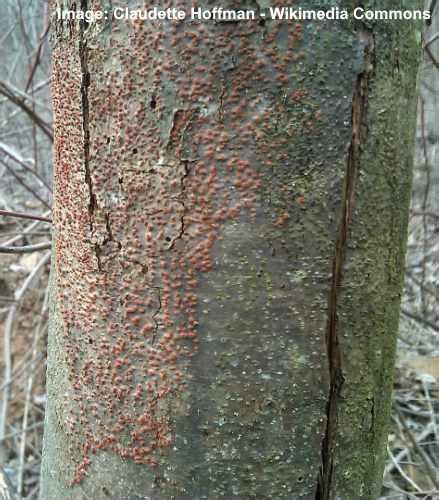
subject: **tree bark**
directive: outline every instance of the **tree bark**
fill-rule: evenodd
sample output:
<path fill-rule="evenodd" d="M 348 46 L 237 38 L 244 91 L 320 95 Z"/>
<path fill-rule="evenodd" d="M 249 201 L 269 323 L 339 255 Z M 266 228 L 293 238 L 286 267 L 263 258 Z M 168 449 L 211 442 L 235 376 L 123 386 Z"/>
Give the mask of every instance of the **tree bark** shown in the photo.
<path fill-rule="evenodd" d="M 416 66 L 418 54 L 414 22 L 298 21 L 192 22 L 188 21 L 104 21 L 62 23 L 53 16 L 53 98 L 55 123 L 54 224 L 55 245 L 52 272 L 52 302 L 48 368 L 48 389 L 41 499 L 157 499 L 375 499 L 380 491 L 402 282 L 414 136 Z M 109 10 L 126 2 L 98 2 Z M 81 1 L 81 8 L 96 8 L 97 2 Z M 400 8 L 400 1 L 388 1 L 384 8 Z M 256 10 L 262 2 L 248 2 Z M 179 2 L 189 11 L 191 2 Z"/>
<path fill-rule="evenodd" d="M 424 55 L 419 73 L 419 92 L 421 101 L 418 107 L 417 142 L 415 153 L 415 160 L 416 166 L 413 189 L 413 196 L 418 202 L 414 207 L 419 211 L 429 211 L 439 215 L 439 100 L 437 95 L 439 86 L 439 41 L 437 37 L 439 28 L 439 5 L 433 1 L 429 1 L 432 11 L 432 18 L 424 32 Z"/>

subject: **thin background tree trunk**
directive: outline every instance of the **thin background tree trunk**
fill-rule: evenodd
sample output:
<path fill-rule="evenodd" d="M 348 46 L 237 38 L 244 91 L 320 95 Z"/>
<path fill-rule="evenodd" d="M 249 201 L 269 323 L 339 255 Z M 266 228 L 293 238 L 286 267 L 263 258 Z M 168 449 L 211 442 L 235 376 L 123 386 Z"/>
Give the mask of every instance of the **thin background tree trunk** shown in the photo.
<path fill-rule="evenodd" d="M 404 258 L 415 118 L 415 77 L 418 54 L 414 22 L 381 22 L 368 26 L 350 21 L 307 22 L 184 22 L 114 21 L 63 24 L 52 17 L 55 187 L 53 286 L 49 349 L 48 396 L 41 498 L 45 500 L 87 498 L 215 499 L 219 498 L 376 499 L 381 483 Z M 81 1 L 81 8 L 95 8 L 98 2 Z M 387 1 L 384 8 L 400 8 L 400 1 Z M 51 2 L 52 13 L 57 5 L 70 6 L 71 2 Z M 113 0 L 113 8 L 126 3 Z"/>

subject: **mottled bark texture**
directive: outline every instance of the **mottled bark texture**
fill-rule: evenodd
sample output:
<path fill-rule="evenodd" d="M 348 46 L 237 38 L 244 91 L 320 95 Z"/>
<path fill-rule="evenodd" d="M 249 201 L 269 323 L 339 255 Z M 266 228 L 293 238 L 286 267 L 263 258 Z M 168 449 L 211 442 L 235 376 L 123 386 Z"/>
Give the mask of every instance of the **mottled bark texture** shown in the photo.
<path fill-rule="evenodd" d="M 415 108 L 415 73 L 418 54 L 414 22 L 380 22 L 368 25 L 348 21 L 306 22 L 137 22 L 106 20 L 95 23 L 62 23 L 53 18 L 53 97 L 55 121 L 55 175 L 53 286 L 48 369 L 48 397 L 41 499 L 159 499 L 376 499 L 381 482 L 405 246 Z M 126 1 L 81 1 L 81 8 L 117 7 Z M 389 0 L 380 7 L 400 8 L 402 2 Z M 259 9 L 257 1 L 240 5 Z M 51 2 L 69 8 L 74 2 Z M 215 6 L 234 7 L 221 0 Z"/>

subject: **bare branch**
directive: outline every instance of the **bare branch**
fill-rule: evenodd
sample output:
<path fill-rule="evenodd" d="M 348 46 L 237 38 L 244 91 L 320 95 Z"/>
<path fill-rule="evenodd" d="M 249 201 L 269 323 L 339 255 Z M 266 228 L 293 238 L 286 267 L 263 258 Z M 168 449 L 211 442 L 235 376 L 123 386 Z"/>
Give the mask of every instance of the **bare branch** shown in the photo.
<path fill-rule="evenodd" d="M 0 149 L 4 154 L 18 163 L 27 171 L 33 175 L 51 192 L 52 192 L 51 188 L 43 178 L 35 171 L 26 164 L 24 159 L 15 151 L 4 143 L 0 143 Z"/>
<path fill-rule="evenodd" d="M 4 210 L 0 209 L 0 215 L 4 216 L 8 216 L 18 218 L 22 218 L 26 219 L 42 221 L 43 222 L 52 223 L 52 220 L 49 218 L 37 215 L 29 214 L 24 213 L 20 212 Z"/>
<path fill-rule="evenodd" d="M 433 212 L 427 211 L 411 211 L 410 214 L 411 216 L 430 217 L 439 220 L 439 214 Z"/>
<path fill-rule="evenodd" d="M 423 46 L 424 50 L 426 48 L 436 40 L 439 39 L 439 33 L 437 33 L 434 35 L 428 40 L 424 42 Z"/>
<path fill-rule="evenodd" d="M 0 82 L 0 93 L 9 99 L 13 103 L 20 107 L 53 143 L 53 135 L 51 127 L 24 102 L 25 99 L 17 96 L 8 85 L 4 82 Z"/>
<path fill-rule="evenodd" d="M 3 247 L 4 246 L 11 246 L 15 244 L 17 242 L 24 239 L 27 235 L 31 234 L 31 232 L 42 222 L 38 221 L 35 221 L 28 226 L 23 230 L 22 234 L 15 236 L 11 238 L 6 241 L 2 242 Z M 50 212 L 48 211 L 44 213 L 43 212 L 43 216 L 49 216 Z"/>
<path fill-rule="evenodd" d="M 415 491 L 420 492 L 421 488 L 407 475 L 396 460 L 389 447 L 387 447 L 387 451 L 390 458 L 394 466 L 398 471 L 399 473 L 405 480 Z"/>
<path fill-rule="evenodd" d="M 435 67 L 439 69 L 439 62 L 437 61 L 430 48 L 427 44 L 424 48 L 425 51 L 431 60 L 431 61 Z"/>
<path fill-rule="evenodd" d="M 439 491 L 439 481 L 437 473 L 433 464 L 428 456 L 419 444 L 416 439 L 409 427 L 403 414 L 399 411 L 400 421 L 402 424 L 403 428 L 411 443 L 413 447 L 417 452 L 421 458 L 424 463 L 426 471 L 434 487 Z"/>
<path fill-rule="evenodd" d="M 36 51 L 34 62 L 32 66 L 28 80 L 25 87 L 25 91 L 27 92 L 31 84 L 37 68 L 41 58 L 41 55 L 44 43 L 48 34 L 50 26 L 50 22 L 48 21 L 44 30 L 40 38 L 40 40 L 37 48 Z"/>
<path fill-rule="evenodd" d="M 2 163 L 16 180 L 24 187 L 37 199 L 42 203 L 48 208 L 50 208 L 50 207 L 46 200 L 45 200 L 28 185 L 22 180 L 20 176 L 18 176 L 14 169 L 9 166 L 6 162 L 2 161 Z"/>
<path fill-rule="evenodd" d="M 4 471 L 0 468 L 0 499 L 3 500 L 13 500 L 17 497 L 16 496 L 14 492 L 13 487 Z"/>
<path fill-rule="evenodd" d="M 401 313 L 408 317 L 417 321 L 433 329 L 434 331 L 439 332 L 439 325 L 436 324 L 426 319 L 416 315 L 407 310 L 403 308 L 401 308 Z"/>
<path fill-rule="evenodd" d="M 29 253 L 49 249 L 51 248 L 52 244 L 51 242 L 44 242 L 36 244 L 18 247 L 8 246 L 0 246 L 0 254 L 14 254 Z"/>

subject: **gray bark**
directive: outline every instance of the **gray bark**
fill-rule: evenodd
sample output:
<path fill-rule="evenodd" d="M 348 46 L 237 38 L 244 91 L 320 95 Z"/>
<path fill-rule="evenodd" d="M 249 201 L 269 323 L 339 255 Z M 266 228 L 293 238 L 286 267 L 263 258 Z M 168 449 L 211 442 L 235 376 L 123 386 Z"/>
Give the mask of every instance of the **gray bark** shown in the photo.
<path fill-rule="evenodd" d="M 256 499 L 376 499 L 380 488 L 387 426 L 404 257 L 414 132 L 415 76 L 418 53 L 414 23 L 382 22 L 368 26 L 348 21 L 285 23 L 274 22 L 204 23 L 104 22 L 66 26 L 54 20 L 53 53 L 53 92 L 55 119 L 55 179 L 53 287 L 48 369 L 48 396 L 41 498 Z"/>
<path fill-rule="evenodd" d="M 420 210 L 424 210 L 438 214 L 439 210 L 439 101 L 438 97 L 439 81 L 439 38 L 435 38 L 439 32 L 439 6 L 435 4 L 431 21 L 424 33 L 424 40 L 426 47 L 424 51 L 424 57 L 419 71 L 420 93 L 420 104 L 418 108 L 417 140 L 416 149 L 416 167 L 414 181 L 414 197 L 417 202 L 414 208 Z M 432 4 L 434 2 L 426 2 Z"/>

